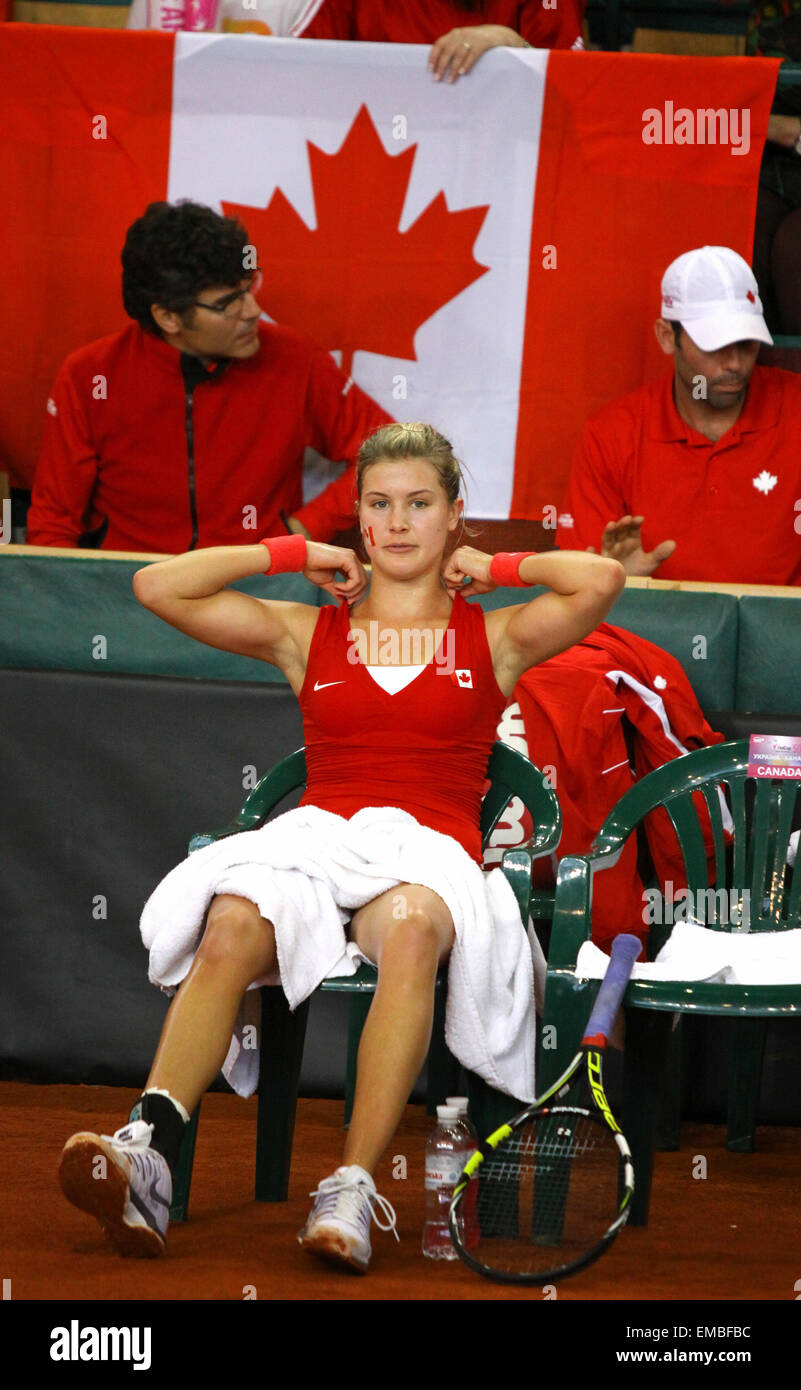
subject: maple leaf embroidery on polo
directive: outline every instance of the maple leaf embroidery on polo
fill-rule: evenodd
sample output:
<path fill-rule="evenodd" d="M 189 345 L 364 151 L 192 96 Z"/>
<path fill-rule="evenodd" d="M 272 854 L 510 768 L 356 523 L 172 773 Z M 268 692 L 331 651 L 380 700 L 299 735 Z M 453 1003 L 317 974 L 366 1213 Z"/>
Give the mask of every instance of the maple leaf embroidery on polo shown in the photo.
<path fill-rule="evenodd" d="M 763 469 L 758 476 L 752 480 L 754 488 L 766 495 L 776 486 L 778 479 L 776 475 L 770 474 L 767 470 Z"/>
<path fill-rule="evenodd" d="M 317 228 L 309 229 L 279 187 L 265 209 L 222 201 L 223 213 L 243 220 L 264 269 L 264 280 L 257 297 L 260 307 L 275 321 L 302 331 L 331 351 L 342 351 L 342 370 L 349 376 L 354 352 L 359 350 L 416 361 L 414 337 L 421 324 L 490 269 L 474 260 L 473 247 L 488 210 L 488 205 L 450 211 L 443 193 L 438 193 L 409 228 L 399 231 L 417 144 L 393 156 L 386 152 L 366 106 L 362 104 L 339 150 L 329 155 L 307 140 Z"/>

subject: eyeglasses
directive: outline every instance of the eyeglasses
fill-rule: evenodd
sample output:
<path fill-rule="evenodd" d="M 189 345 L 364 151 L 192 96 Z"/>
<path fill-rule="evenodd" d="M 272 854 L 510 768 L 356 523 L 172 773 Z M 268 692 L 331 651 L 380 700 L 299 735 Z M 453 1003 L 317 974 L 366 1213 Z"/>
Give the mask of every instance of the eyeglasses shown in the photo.
<path fill-rule="evenodd" d="M 244 302 L 248 294 L 257 294 L 262 284 L 263 278 L 261 269 L 257 268 L 254 273 L 247 288 L 223 297 L 214 304 L 200 301 L 192 301 L 194 305 L 229 318 L 241 317 L 244 310 Z"/>

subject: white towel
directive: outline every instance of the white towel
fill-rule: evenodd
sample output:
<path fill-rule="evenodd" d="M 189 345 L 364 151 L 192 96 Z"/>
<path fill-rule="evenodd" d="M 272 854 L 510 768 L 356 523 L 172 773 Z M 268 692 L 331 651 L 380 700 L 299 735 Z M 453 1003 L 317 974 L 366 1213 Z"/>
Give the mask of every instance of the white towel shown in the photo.
<path fill-rule="evenodd" d="M 449 962 L 446 1026 L 446 1043 L 459 1061 L 497 1089 L 528 1103 L 535 1096 L 535 977 L 540 998 L 546 964 L 534 932 L 524 932 L 513 890 L 499 868 L 485 874 L 455 840 L 422 826 L 407 813 L 393 808 L 366 808 L 348 820 L 312 806 L 293 809 L 256 830 L 233 835 L 194 852 L 167 874 L 148 899 L 139 924 L 143 941 L 150 952 L 149 980 L 171 994 L 188 972 L 199 942 L 205 913 L 214 895 L 232 894 L 249 899 L 275 927 L 280 982 L 292 1010 L 325 979 L 354 973 L 364 956 L 345 936 L 344 925 L 358 908 L 401 883 L 419 884 L 439 894 L 451 912 L 456 938 Z M 244 1096 L 253 1093 L 258 1081 L 258 1052 L 245 1028 L 258 1020 L 258 984 L 279 983 L 276 975 L 252 982 L 245 996 L 223 1071 L 233 1088 Z"/>
<path fill-rule="evenodd" d="M 632 973 L 633 980 L 716 981 L 728 983 L 801 985 L 801 929 L 749 933 L 714 930 L 691 922 L 681 921 L 675 924 L 669 938 L 654 961 L 635 964 Z M 591 942 L 585 942 L 578 953 L 576 975 L 582 978 L 603 978 L 610 959 Z"/>

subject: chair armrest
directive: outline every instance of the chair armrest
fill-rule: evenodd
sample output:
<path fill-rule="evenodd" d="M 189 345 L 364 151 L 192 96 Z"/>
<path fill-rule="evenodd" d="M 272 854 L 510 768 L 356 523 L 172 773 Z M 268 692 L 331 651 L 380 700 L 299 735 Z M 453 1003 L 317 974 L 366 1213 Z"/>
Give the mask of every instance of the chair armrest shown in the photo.
<path fill-rule="evenodd" d="M 522 845 L 503 852 L 499 865 L 513 888 L 517 899 L 522 921 L 526 926 L 532 913 L 532 904 L 538 905 L 541 913 L 543 907 L 552 905 L 554 895 L 549 890 L 533 889 L 532 882 L 534 861 L 551 856 L 557 850 L 562 831 L 560 816 L 554 824 L 536 827 L 532 837 Z"/>
<path fill-rule="evenodd" d="M 271 810 L 290 792 L 304 785 L 306 776 L 305 751 L 302 747 L 286 757 L 261 778 L 254 789 L 250 792 L 242 808 L 228 825 L 220 829 L 197 833 L 190 838 L 189 853 L 231 835 L 259 828 L 267 818 Z"/>
<path fill-rule="evenodd" d="M 595 872 L 612 867 L 619 859 L 622 846 L 616 843 L 613 849 L 591 856 L 567 855 L 559 863 L 549 948 L 548 969 L 575 970 L 578 953 L 582 944 L 591 939 L 592 880 Z"/>
<path fill-rule="evenodd" d="M 500 867 L 515 893 L 523 925 L 527 926 L 530 913 L 533 863 L 535 856 L 528 845 L 508 850 L 502 855 Z"/>
<path fill-rule="evenodd" d="M 230 823 L 224 827 L 194 834 L 190 839 L 188 849 L 189 853 L 232 835 L 257 828 L 261 823 L 261 818 L 255 815 L 245 816 L 241 813 Z"/>

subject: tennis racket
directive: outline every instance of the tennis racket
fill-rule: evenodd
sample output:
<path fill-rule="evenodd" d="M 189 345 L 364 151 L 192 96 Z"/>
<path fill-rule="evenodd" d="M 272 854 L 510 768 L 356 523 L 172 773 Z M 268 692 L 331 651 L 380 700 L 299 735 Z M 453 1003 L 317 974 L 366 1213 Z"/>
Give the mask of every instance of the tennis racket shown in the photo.
<path fill-rule="evenodd" d="M 520 1114 L 494 1132 L 469 1159 L 455 1187 L 449 1214 L 450 1236 L 461 1259 L 478 1273 L 499 1281 L 528 1284 L 550 1282 L 586 1267 L 608 1248 L 627 1220 L 635 1182 L 630 1149 L 611 1111 L 603 1090 L 602 1054 L 642 943 L 632 935 L 620 935 L 614 939 L 610 961 L 577 1054 L 553 1086 Z M 591 1105 L 563 1104 L 570 1094 L 570 1102 L 580 1102 L 585 1077 L 589 1087 Z"/>

